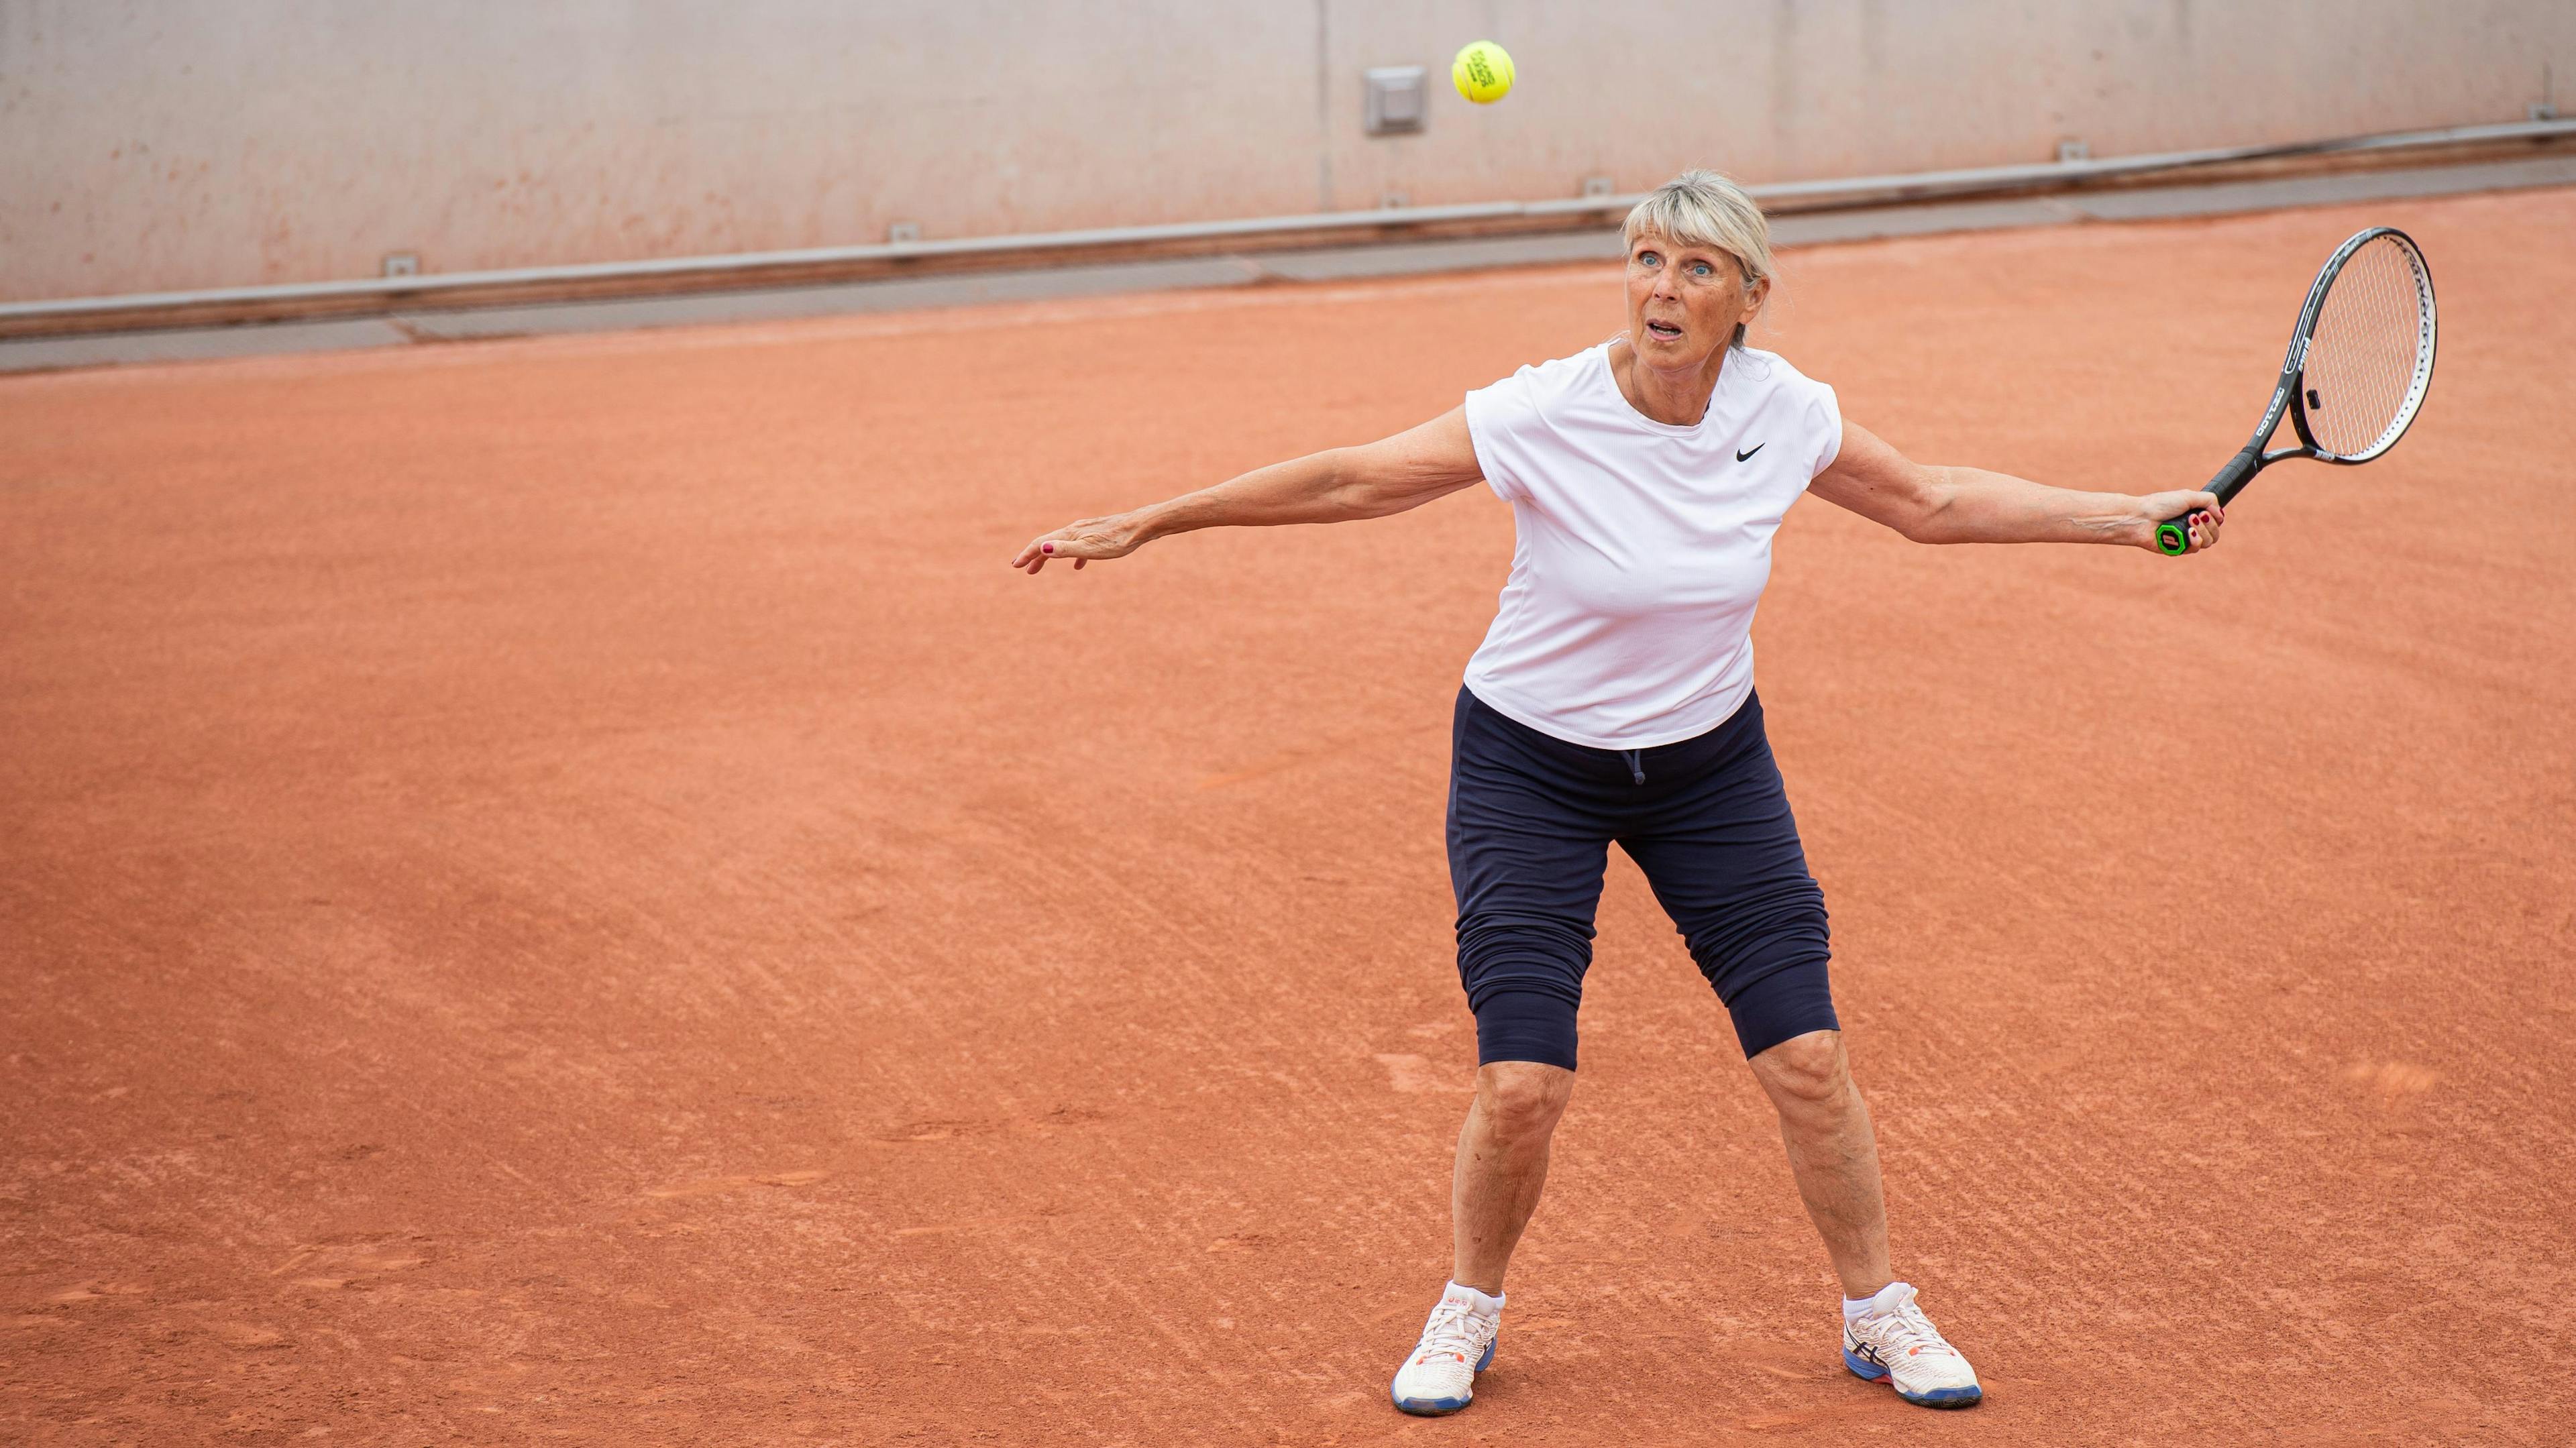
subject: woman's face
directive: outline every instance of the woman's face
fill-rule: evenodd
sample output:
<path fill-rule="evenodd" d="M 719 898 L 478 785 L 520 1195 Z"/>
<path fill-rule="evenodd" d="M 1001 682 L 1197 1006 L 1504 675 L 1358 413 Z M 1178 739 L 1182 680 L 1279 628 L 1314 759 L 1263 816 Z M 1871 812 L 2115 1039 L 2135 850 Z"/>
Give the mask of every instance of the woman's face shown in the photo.
<path fill-rule="evenodd" d="M 1654 233 L 1642 234 L 1630 249 L 1627 267 L 1629 339 L 1639 359 L 1657 369 L 1698 368 L 1729 344 L 1738 325 L 1750 324 L 1768 290 L 1768 278 L 1747 287 L 1740 264 L 1730 253 L 1713 248 L 1671 244 Z"/>

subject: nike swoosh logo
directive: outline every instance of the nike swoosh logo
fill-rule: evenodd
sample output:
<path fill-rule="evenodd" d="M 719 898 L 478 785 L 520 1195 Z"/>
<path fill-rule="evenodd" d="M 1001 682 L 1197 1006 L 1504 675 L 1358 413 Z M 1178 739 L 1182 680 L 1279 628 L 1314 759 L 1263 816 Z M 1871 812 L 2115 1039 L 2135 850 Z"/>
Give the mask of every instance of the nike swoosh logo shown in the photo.
<path fill-rule="evenodd" d="M 1752 456 L 1762 450 L 1768 444 L 1757 444 L 1752 449 L 1737 452 L 1735 456 L 1738 462 L 1747 461 Z"/>

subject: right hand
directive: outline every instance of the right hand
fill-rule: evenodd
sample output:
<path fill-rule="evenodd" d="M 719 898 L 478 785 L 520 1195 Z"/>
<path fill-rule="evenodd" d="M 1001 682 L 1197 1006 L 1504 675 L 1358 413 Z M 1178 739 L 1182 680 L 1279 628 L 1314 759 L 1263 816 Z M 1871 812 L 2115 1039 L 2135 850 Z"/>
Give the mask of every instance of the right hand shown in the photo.
<path fill-rule="evenodd" d="M 1070 559 L 1077 571 L 1090 560 L 1119 558 L 1133 552 L 1144 540 L 1133 514 L 1118 514 L 1080 520 L 1031 541 L 1013 558 L 1011 566 L 1036 575 L 1051 560 Z"/>

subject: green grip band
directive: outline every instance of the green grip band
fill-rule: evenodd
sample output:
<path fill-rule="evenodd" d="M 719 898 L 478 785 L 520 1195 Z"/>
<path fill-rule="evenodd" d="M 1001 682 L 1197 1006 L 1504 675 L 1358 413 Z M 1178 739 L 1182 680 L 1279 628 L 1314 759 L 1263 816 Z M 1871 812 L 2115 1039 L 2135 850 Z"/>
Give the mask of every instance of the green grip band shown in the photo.
<path fill-rule="evenodd" d="M 2180 556 L 2188 551 L 2190 544 L 2188 529 L 2188 517 L 2172 520 L 2159 524 L 2156 533 L 2156 543 L 2159 551 L 2168 556 Z"/>

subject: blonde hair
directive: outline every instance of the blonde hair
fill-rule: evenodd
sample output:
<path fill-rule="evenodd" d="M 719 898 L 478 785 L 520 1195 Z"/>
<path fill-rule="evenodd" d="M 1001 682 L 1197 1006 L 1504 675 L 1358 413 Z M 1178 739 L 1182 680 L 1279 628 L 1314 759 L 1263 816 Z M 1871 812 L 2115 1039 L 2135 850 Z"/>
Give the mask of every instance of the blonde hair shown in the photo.
<path fill-rule="evenodd" d="M 1737 261 L 1747 287 L 1772 278 L 1773 268 L 1767 220 L 1757 203 L 1734 181 L 1713 171 L 1693 168 L 1658 187 L 1631 208 L 1623 227 L 1623 244 L 1632 250 L 1640 236 L 1654 234 L 1677 246 L 1698 246 L 1725 252 Z M 1739 324 L 1729 345 L 1742 347 L 1746 329 Z"/>

